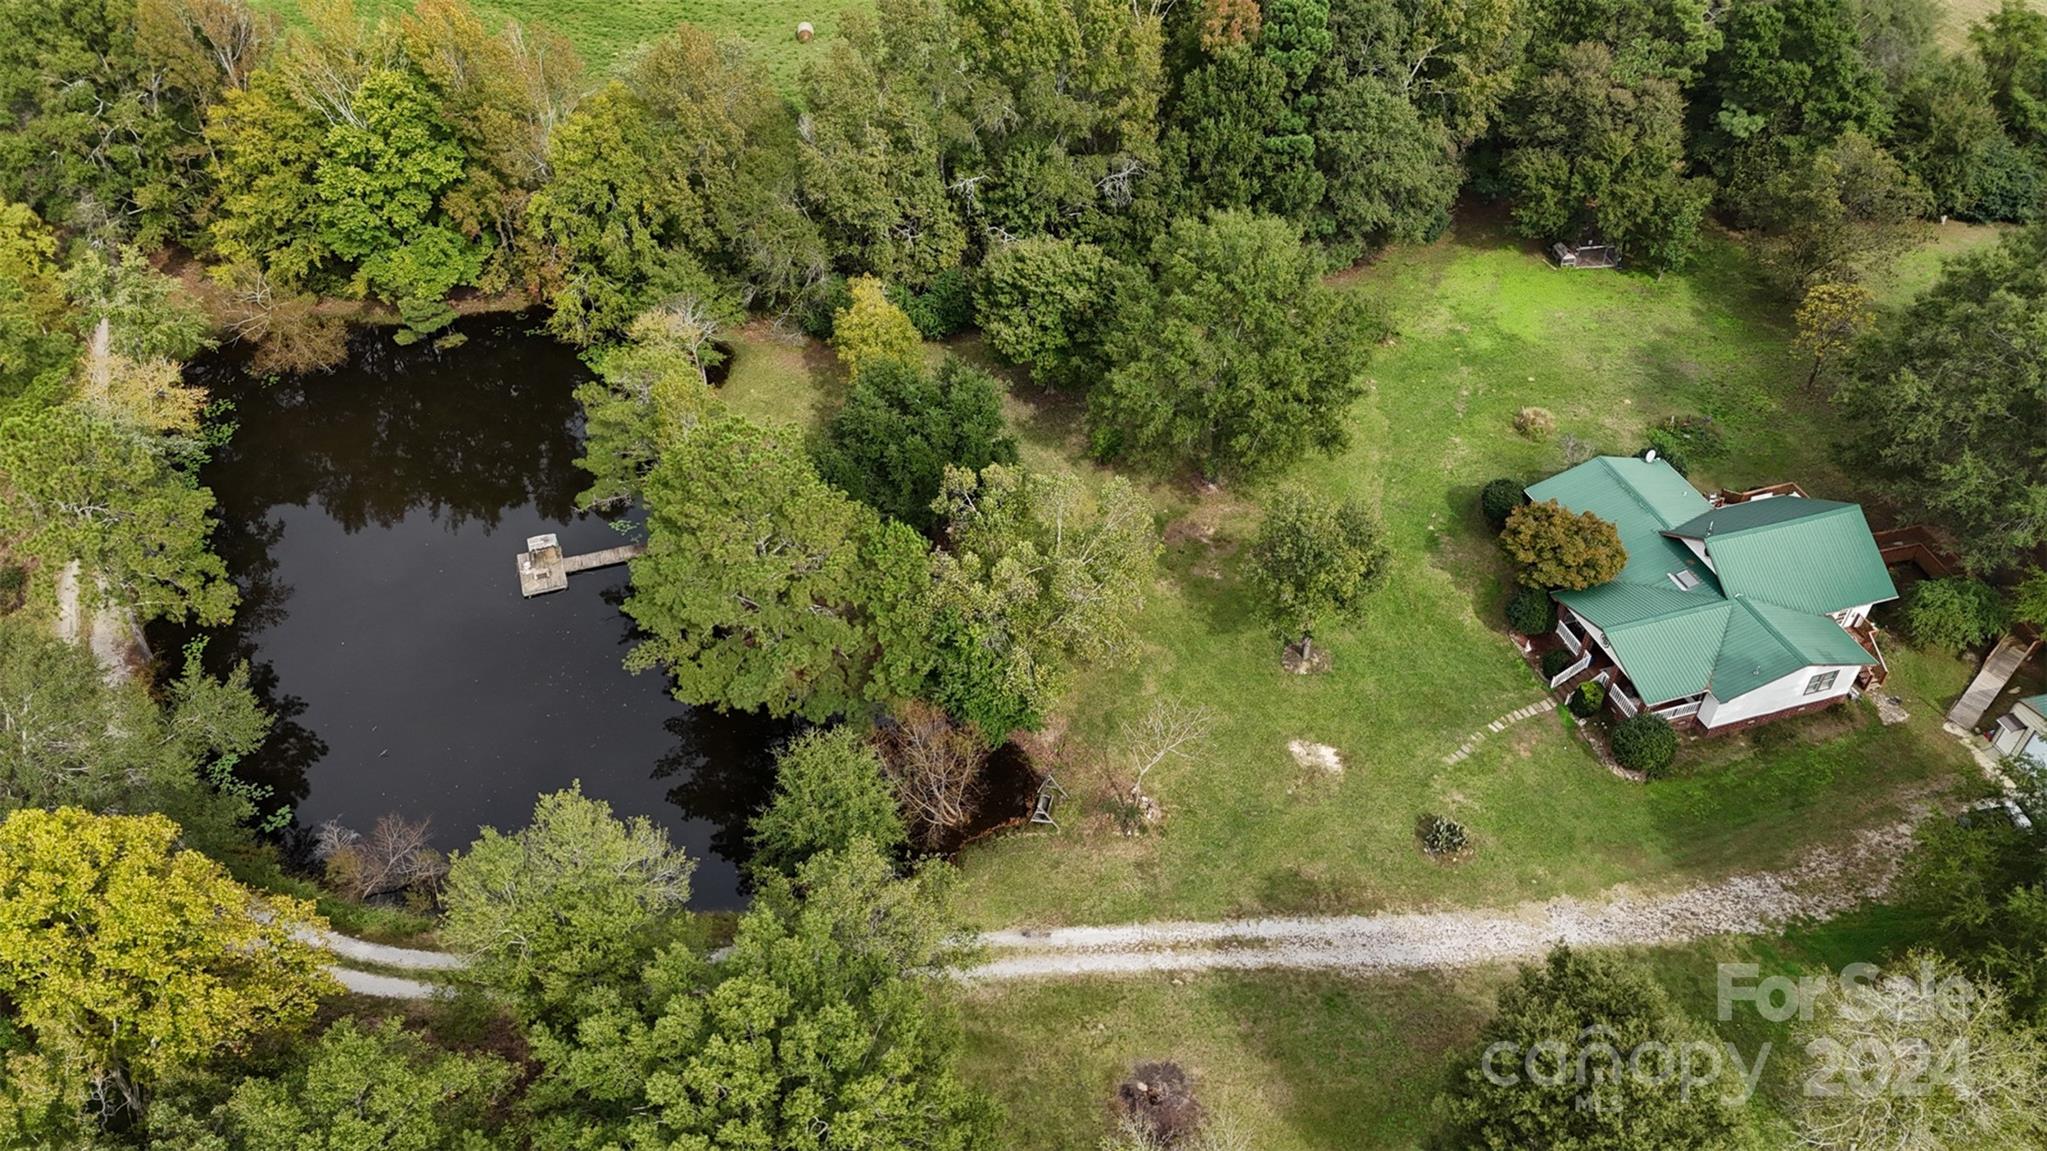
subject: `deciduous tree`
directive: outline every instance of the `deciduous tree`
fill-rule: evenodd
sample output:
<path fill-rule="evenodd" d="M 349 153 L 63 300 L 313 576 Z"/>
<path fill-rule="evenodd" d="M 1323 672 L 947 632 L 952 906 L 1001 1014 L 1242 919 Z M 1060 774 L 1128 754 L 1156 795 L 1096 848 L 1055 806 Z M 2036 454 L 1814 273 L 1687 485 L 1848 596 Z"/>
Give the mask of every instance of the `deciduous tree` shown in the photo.
<path fill-rule="evenodd" d="M 753 821 L 751 840 L 755 852 L 749 865 L 756 871 L 796 875 L 806 861 L 819 854 L 848 851 L 860 840 L 888 853 L 903 845 L 906 834 L 894 791 L 875 748 L 863 732 L 851 724 L 825 730 L 813 730 L 792 740 L 777 757 L 775 791 L 766 809 Z"/>
<path fill-rule="evenodd" d="M 65 406 L 0 422 L 0 470 L 9 480 L 0 490 L 0 529 L 20 541 L 20 546 L 55 571 L 74 560 L 80 562 L 89 584 L 104 577 L 111 595 L 145 619 L 193 617 L 206 625 L 225 621 L 239 596 L 220 559 L 207 548 L 214 506 L 212 494 L 173 469 L 153 444 L 81 407 Z"/>
<path fill-rule="evenodd" d="M 1638 71 L 1606 44 L 1589 41 L 1567 45 L 1523 82 L 1502 127 L 1506 143 L 1501 174 L 1512 200 L 1515 224 L 1523 234 L 1540 239 L 1576 241 L 1591 234 L 1620 246 L 1629 257 L 1650 268 L 1679 267 L 1690 255 L 1709 195 L 1706 181 L 1685 176 L 1684 103 L 1676 80 L 1652 71 Z"/>
<path fill-rule="evenodd" d="M 816 455 L 823 478 L 863 503 L 925 532 L 932 527 L 945 469 L 952 466 L 977 471 L 991 464 L 1017 462 L 1016 443 L 1005 429 L 999 388 L 992 375 L 949 357 L 935 373 L 914 362 L 886 359 L 869 365 L 856 377 L 846 402 L 825 429 Z"/>
<path fill-rule="evenodd" d="M 2047 540 L 2047 457 L 2034 430 L 2047 418 L 2047 396 L 2042 396 L 2047 360 L 2033 334 L 2047 324 L 2047 231 L 2035 228 L 2005 239 L 1997 248 L 1951 260 L 1939 280 L 1872 347 L 1840 390 L 1838 398 L 1857 429 L 1858 455 L 1879 487 L 1927 520 L 1949 526 L 1959 551 L 1973 569 L 1985 572 L 2016 560 Z"/>
<path fill-rule="evenodd" d="M 1798 1113 L 1802 1145 L 1826 1151 L 1846 1151 L 1882 1144 L 1904 1147 L 1966 1147 L 2017 1151 L 2039 1145 L 2047 1130 L 2036 1101 L 2047 1085 L 2047 1049 L 2033 1032 L 2010 1020 L 2005 993 L 1994 985 L 1967 980 L 1953 964 L 1924 951 L 1907 954 L 1874 982 L 1851 987 L 1825 983 L 1798 1038 L 1814 1065 L 1806 1081 L 1821 1088 L 1805 1091 Z"/>
<path fill-rule="evenodd" d="M 1813 358 L 1806 387 L 1816 384 L 1823 370 L 1852 348 L 1876 326 L 1872 292 L 1859 284 L 1820 282 L 1808 288 L 1795 314 L 1798 348 Z"/>
<path fill-rule="evenodd" d="M 1280 470 L 1311 448 L 1334 452 L 1346 442 L 1348 404 L 1362 392 L 1361 374 L 1375 326 L 1359 299 L 1322 284 L 1318 262 L 1290 224 L 1276 218 L 1224 211 L 1206 220 L 1180 219 L 1153 246 L 1150 277 L 1134 271 L 1120 278 L 1102 354 L 1108 372 L 1090 396 L 1089 417 L 1095 450 L 1105 456 L 1129 456 L 1159 464 L 1198 466 L 1206 476 L 1250 476 Z"/>
<path fill-rule="evenodd" d="M 31 1033 L 38 1045 L 81 1068 L 109 1114 L 143 1111 L 152 1085 L 224 1052 L 241 1051 L 262 1034 L 290 1031 L 308 1022 L 329 981 L 319 972 L 324 958 L 295 933 L 322 926 L 308 905 L 283 896 L 258 897 L 232 880 L 218 864 L 194 851 L 178 849 L 179 827 L 163 816 L 98 816 L 68 807 L 17 810 L 0 823 L 0 986 L 14 1022 Z"/>
<path fill-rule="evenodd" d="M 1072 477 L 1048 477 L 996 464 L 978 475 L 954 468 L 945 475 L 943 549 L 934 559 L 935 601 L 929 632 L 934 666 L 928 697 L 993 741 L 1037 724 L 1056 698 L 1073 664 L 1118 659 L 1136 643 L 1135 623 L 1160 547 L 1148 503 L 1120 476 L 1089 494 Z"/>
<path fill-rule="evenodd" d="M 1660 1045 L 1673 1063 L 1688 1044 L 1715 1045 L 1705 1030 L 1678 1011 L 1662 988 L 1640 967 L 1559 947 L 1539 966 L 1524 966 L 1515 982 L 1499 993 L 1499 1013 L 1482 1027 L 1474 1049 L 1454 1071 L 1441 1106 L 1460 1145 L 1481 1147 L 1570 1147 L 1593 1151 L 1619 1151 L 1651 1145 L 1722 1151 L 1741 1145 L 1741 1110 L 1726 1090 L 1686 1081 L 1655 1064 L 1656 1055 L 1635 1058 L 1649 1044 Z"/>
<path fill-rule="evenodd" d="M 1334 620 L 1359 616 L 1370 593 L 1385 583 L 1390 557 L 1377 520 L 1364 505 L 1354 500 L 1335 502 L 1297 488 L 1284 490 L 1272 502 L 1249 549 L 1250 568 L 1258 610 L 1285 642 L 1299 642 L 1304 659 L 1315 631 Z"/>
<path fill-rule="evenodd" d="M 850 303 L 835 313 L 832 342 L 840 363 L 849 378 L 857 382 L 864 369 L 886 362 L 921 367 L 921 335 L 907 315 L 889 299 L 881 282 L 870 275 L 852 279 L 849 285 Z"/>
<path fill-rule="evenodd" d="M 880 588 L 872 555 L 887 539 L 876 514 L 821 481 L 792 429 L 767 430 L 730 416 L 712 421 L 668 449 L 645 482 L 649 551 L 633 563 L 633 589 L 624 609 L 647 634 L 627 661 L 637 670 L 660 665 L 673 679 L 677 698 L 696 704 L 794 714 L 818 721 L 850 711 L 863 700 L 877 656 L 873 619 Z"/>
<path fill-rule="evenodd" d="M 1043 384 L 1063 385 L 1075 382 L 1077 363 L 1094 342 L 1111 284 L 1112 261 L 1095 245 L 1080 241 L 1039 236 L 999 245 L 991 249 L 979 272 L 976 291 L 976 317 L 991 347 L 1006 360 L 1031 367 L 1034 379 Z"/>
<path fill-rule="evenodd" d="M 675 919 L 687 903 L 695 862 L 670 844 L 666 831 L 643 816 L 615 819 L 608 804 L 582 796 L 579 785 L 538 798 L 530 825 L 509 836 L 487 826 L 471 847 L 452 856 L 444 896 L 444 933 L 449 945 L 473 957 L 472 975 L 484 984 L 507 994 L 526 1019 L 552 1018 L 568 1009 L 586 989 L 631 978 L 656 948 L 670 939 Z"/>
<path fill-rule="evenodd" d="M 151 1115 L 151 1146 L 170 1151 L 356 1151 L 367 1146 L 411 1151 L 488 1151 L 500 1108 L 511 1093 L 516 1069 L 495 1056 L 454 1053 L 436 1049 L 392 1020 L 362 1024 L 344 1015 L 304 1052 L 301 1063 L 280 1074 L 244 1078 L 235 1084 L 227 1100 L 207 1113 L 159 1108 Z"/>
<path fill-rule="evenodd" d="M 712 964 L 682 948 L 671 948 L 648 968 L 643 985 L 565 1030 L 544 1029 L 534 1036 L 534 1053 L 544 1069 L 535 1091 L 541 1112 L 535 1141 L 547 1146 L 594 1142 L 653 1149 L 823 1146 L 819 1131 L 830 1132 L 830 1142 L 890 1151 L 978 1151 L 995 1146 L 996 1107 L 964 1083 L 955 1067 L 958 1040 L 942 999 L 919 975 L 939 968 L 958 954 L 962 927 L 949 902 L 943 865 L 926 866 L 904 879 L 874 846 L 862 843 L 845 852 L 815 856 L 791 879 L 769 876 L 722 961 Z"/>
<path fill-rule="evenodd" d="M 1628 559 L 1615 526 L 1590 512 L 1573 513 L 1554 500 L 1523 505 L 1510 514 L 1499 539 L 1511 560 L 1517 565 L 1523 584 L 1543 589 L 1580 590 L 1610 581 L 1618 575 Z"/>
<path fill-rule="evenodd" d="M 947 837 L 961 830 L 974 815 L 983 787 L 983 768 L 988 758 L 987 743 L 973 727 L 956 724 L 941 708 L 913 699 L 896 704 L 877 732 L 884 766 L 904 814 L 926 849 L 938 849 Z"/>

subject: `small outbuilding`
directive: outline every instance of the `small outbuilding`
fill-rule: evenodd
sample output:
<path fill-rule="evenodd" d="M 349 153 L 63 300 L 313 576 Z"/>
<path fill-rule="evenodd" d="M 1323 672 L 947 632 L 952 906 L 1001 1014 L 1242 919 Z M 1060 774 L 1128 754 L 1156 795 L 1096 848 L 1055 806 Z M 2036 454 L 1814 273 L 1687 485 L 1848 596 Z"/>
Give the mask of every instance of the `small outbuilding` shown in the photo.
<path fill-rule="evenodd" d="M 2047 692 L 2017 701 L 2009 712 L 1999 718 L 1989 733 L 1991 745 L 2000 754 L 2025 760 L 2043 770 L 2047 770 Z"/>
<path fill-rule="evenodd" d="M 1617 268 L 1620 263 L 1619 249 L 1610 244 L 1590 242 L 1575 244 L 1558 242 L 1552 245 L 1551 253 L 1558 267 L 1569 269 L 1606 269 Z"/>

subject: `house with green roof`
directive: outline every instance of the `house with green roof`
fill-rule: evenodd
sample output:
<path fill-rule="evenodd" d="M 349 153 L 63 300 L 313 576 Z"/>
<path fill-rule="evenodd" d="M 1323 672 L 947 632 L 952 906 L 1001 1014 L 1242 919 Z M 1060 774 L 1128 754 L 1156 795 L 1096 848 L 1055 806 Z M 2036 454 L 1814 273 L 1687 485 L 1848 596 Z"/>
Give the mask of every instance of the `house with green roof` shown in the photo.
<path fill-rule="evenodd" d="M 1580 656 L 1578 670 L 1604 659 L 1609 698 L 1624 715 L 1645 709 L 1710 730 L 1821 707 L 1853 694 L 1884 672 L 1868 613 L 1898 595 L 1859 505 L 1777 493 L 1738 501 L 1709 499 L 1652 452 L 1643 457 L 1598 457 L 1525 489 L 1530 499 L 1593 514 L 1614 524 L 1628 556 L 1617 578 L 1590 589 L 1552 593 L 1559 606 L 1559 637 Z"/>
<path fill-rule="evenodd" d="M 1990 734 L 1993 748 L 2001 754 L 2026 759 L 2042 771 L 2047 771 L 2047 693 L 2020 699 L 2005 716 L 2000 717 Z"/>

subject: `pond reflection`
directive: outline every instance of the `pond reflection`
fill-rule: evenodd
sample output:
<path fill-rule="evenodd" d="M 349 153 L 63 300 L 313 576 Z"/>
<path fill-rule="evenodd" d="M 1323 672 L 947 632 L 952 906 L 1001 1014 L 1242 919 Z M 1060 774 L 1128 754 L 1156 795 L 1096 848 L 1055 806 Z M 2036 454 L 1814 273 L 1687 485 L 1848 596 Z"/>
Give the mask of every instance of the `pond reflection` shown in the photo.
<path fill-rule="evenodd" d="M 294 803 L 301 826 L 336 817 L 365 828 L 386 811 L 431 818 L 442 846 L 463 846 L 481 825 L 522 826 L 536 794 L 577 781 L 622 813 L 655 815 L 698 860 L 697 905 L 737 906 L 746 821 L 771 786 L 771 753 L 787 727 L 760 717 L 721 715 L 675 703 L 657 675 L 630 676 L 620 667 L 631 625 L 616 611 L 628 578 L 623 567 L 576 575 L 564 591 L 526 601 L 518 593 L 513 561 L 528 535 L 554 531 L 570 553 L 612 546 L 622 538 L 604 519 L 574 513 L 580 425 L 572 390 L 589 372 L 569 350 L 536 333 L 528 316 L 465 320 L 466 344 L 449 352 L 395 347 L 379 332 L 357 339 L 350 363 L 334 373 L 265 384 L 247 379 L 229 354 L 194 365 L 194 377 L 234 405 L 235 437 L 202 472 L 222 508 L 216 545 L 244 592 L 236 622 L 208 634 L 207 663 L 218 672 L 246 658 L 279 727 L 243 770 Z M 163 626 L 151 632 L 154 649 L 171 656 L 193 633 Z"/>

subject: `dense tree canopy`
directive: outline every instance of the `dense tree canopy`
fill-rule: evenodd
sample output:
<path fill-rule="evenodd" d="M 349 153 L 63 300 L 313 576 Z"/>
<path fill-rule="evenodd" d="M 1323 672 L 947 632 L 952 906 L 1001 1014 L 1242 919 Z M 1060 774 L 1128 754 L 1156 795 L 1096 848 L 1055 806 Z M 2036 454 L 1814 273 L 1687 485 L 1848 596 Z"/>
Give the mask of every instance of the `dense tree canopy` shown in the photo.
<path fill-rule="evenodd" d="M 452 857 L 444 898 L 447 911 L 444 930 L 450 944 L 475 958 L 474 977 L 507 995 L 526 1018 L 546 1018 L 572 1004 L 591 983 L 628 977 L 671 934 L 674 919 L 687 902 L 694 862 L 669 843 L 667 833 L 643 816 L 615 820 L 607 803 L 582 796 L 579 787 L 540 796 L 529 825 L 510 836 L 486 827 L 474 845 Z"/>
<path fill-rule="evenodd" d="M 1133 270 L 1119 279 L 1101 355 L 1108 370 L 1090 397 L 1089 417 L 1096 451 L 1166 465 L 1195 465 L 1207 476 L 1251 476 L 1283 468 L 1311 448 L 1332 452 L 1346 443 L 1348 404 L 1362 392 L 1361 374 L 1375 326 L 1361 301 L 1322 284 L 1316 259 L 1285 220 L 1225 211 L 1205 220 L 1181 219 L 1152 247 L 1150 276 Z"/>
<path fill-rule="evenodd" d="M 17 810 L 0 823 L 0 991 L 14 1024 L 29 1030 L 44 1053 L 63 1057 L 66 1074 L 85 1084 L 109 1115 L 143 1110 L 151 1087 L 225 1052 L 244 1050 L 263 1033 L 293 1030 L 309 1021 L 327 982 L 317 950 L 293 936 L 296 930 L 319 925 L 309 906 L 282 896 L 259 900 L 206 856 L 177 846 L 179 827 L 164 816 L 97 816 L 74 807 Z"/>
<path fill-rule="evenodd" d="M 868 506 L 922 530 L 931 529 L 945 471 L 954 467 L 977 471 L 991 464 L 1014 464 L 1017 457 L 1015 440 L 1005 431 L 999 386 L 991 375 L 950 357 L 935 372 L 902 360 L 880 362 L 858 374 L 845 404 L 826 427 L 816 458 L 823 478 Z"/>
<path fill-rule="evenodd" d="M 1959 258 L 1948 265 L 1939 282 L 1912 305 L 1892 329 L 1884 332 L 1840 392 L 1841 403 L 1862 431 L 1856 443 L 1875 483 L 1928 519 L 1951 528 L 1958 551 L 1975 571 L 1988 572 L 2006 566 L 2047 540 L 2047 442 L 2035 432 L 2047 418 L 2047 359 L 2037 335 L 2047 323 L 2047 230 L 2037 226 L 2003 240 L 1996 248 Z"/>
<path fill-rule="evenodd" d="M 700 1149 L 864 1147 L 882 1151 L 975 1151 L 996 1146 L 994 1106 L 962 1083 L 953 1066 L 957 1044 L 948 1019 L 932 1012 L 917 975 L 942 965 L 959 947 L 962 926 L 950 906 L 942 865 L 900 879 L 874 845 L 859 841 L 849 850 L 814 856 L 791 879 L 769 876 L 727 955 L 714 964 L 677 947 L 650 963 L 641 988 L 593 1007 L 574 1029 L 537 1033 L 533 1049 L 544 1070 L 535 1090 L 541 1105 L 537 1142 L 547 1146 Z"/>

